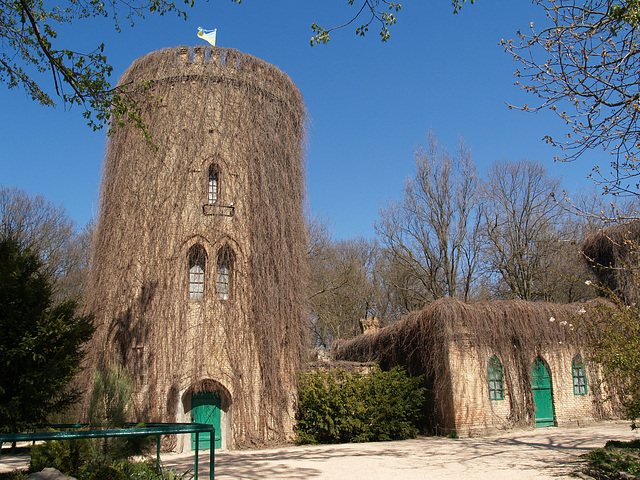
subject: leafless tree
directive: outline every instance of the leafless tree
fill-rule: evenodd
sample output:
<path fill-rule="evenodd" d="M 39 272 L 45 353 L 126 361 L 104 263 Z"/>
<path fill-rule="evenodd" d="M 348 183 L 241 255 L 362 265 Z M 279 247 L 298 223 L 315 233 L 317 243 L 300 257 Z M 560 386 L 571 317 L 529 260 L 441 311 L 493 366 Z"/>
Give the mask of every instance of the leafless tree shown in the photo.
<path fill-rule="evenodd" d="M 515 73 L 523 89 L 536 95 L 541 100 L 533 107 L 519 107 L 530 112 L 549 107 L 568 123 L 571 132 L 563 140 L 546 136 L 547 141 L 562 148 L 565 153 L 557 158 L 565 160 L 575 159 L 587 149 L 599 147 L 612 154 L 610 164 L 595 167 L 594 180 L 603 185 L 607 193 L 640 195 L 638 176 L 640 172 L 638 167 L 640 94 L 638 75 L 640 68 L 640 2 L 636 0 L 613 2 L 609 0 L 534 0 L 545 11 L 548 21 L 539 29 L 532 22 L 530 34 L 518 32 L 518 40 L 502 41 L 506 49 L 524 67 Z"/>
<path fill-rule="evenodd" d="M 335 241 L 331 239 L 330 232 L 326 223 L 316 219 L 311 221 L 308 229 L 309 235 L 309 260 L 311 276 L 309 283 L 309 300 L 312 340 L 314 345 L 329 348 L 334 341 L 350 338 L 360 333 L 359 320 L 368 316 L 375 316 L 384 321 L 381 315 L 385 314 L 385 304 L 380 305 L 379 298 L 381 291 L 375 272 L 377 249 L 375 242 L 361 238 Z"/>
<path fill-rule="evenodd" d="M 80 233 L 76 233 L 74 221 L 69 218 L 64 208 L 51 203 L 39 195 L 31 197 L 25 191 L 12 187 L 2 187 L 0 191 L 0 219 L 2 228 L 0 233 L 3 237 L 10 236 L 20 242 L 21 246 L 29 248 L 40 257 L 45 267 L 54 280 L 54 301 L 73 298 L 77 300 L 81 298 L 90 257 L 92 226 L 88 226 Z"/>
<path fill-rule="evenodd" d="M 428 302 L 445 296 L 458 297 L 466 301 L 470 295 L 479 252 L 477 189 L 478 181 L 470 150 L 461 139 L 453 158 L 445 149 L 440 149 L 434 133 L 430 130 L 426 147 L 418 150 L 416 154 L 416 176 L 407 180 L 403 201 L 399 203 L 390 202 L 386 208 L 382 208 L 376 229 L 389 262 L 393 266 L 396 284 L 389 287 L 405 292 L 408 307 L 412 309 L 421 308 Z"/>
<path fill-rule="evenodd" d="M 549 266 L 548 263 L 559 250 L 562 238 L 559 227 L 562 210 L 556 201 L 553 194 L 560 189 L 559 180 L 549 177 L 544 167 L 539 163 L 524 160 L 516 162 L 504 161 L 494 163 L 490 169 L 483 190 L 484 203 L 483 216 L 483 234 L 486 244 L 484 251 L 486 267 L 496 281 L 498 294 L 529 300 L 537 299 L 542 293 L 537 283 Z M 500 292 L 502 284 L 507 288 L 507 292 Z"/>

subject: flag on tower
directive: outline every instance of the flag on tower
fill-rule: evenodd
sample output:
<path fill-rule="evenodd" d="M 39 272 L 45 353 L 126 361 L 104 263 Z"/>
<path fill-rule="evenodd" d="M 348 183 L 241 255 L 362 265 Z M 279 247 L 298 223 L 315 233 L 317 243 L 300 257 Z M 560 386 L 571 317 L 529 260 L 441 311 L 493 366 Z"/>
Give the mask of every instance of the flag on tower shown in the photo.
<path fill-rule="evenodd" d="M 215 46 L 216 40 L 216 33 L 217 29 L 209 30 L 205 30 L 201 28 L 203 27 L 198 27 L 198 31 L 197 36 L 211 44 L 213 46 Z"/>

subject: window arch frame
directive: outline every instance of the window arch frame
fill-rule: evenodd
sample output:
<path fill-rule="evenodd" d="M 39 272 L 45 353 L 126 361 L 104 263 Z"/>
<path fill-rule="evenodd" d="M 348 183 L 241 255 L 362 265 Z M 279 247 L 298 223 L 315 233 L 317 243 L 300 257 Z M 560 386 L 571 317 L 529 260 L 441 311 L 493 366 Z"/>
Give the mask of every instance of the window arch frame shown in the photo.
<path fill-rule="evenodd" d="M 586 373 L 586 368 L 583 360 L 581 354 L 577 354 L 573 357 L 571 365 L 572 371 L 573 391 L 575 396 L 583 396 L 588 394 L 587 380 Z"/>
<path fill-rule="evenodd" d="M 491 356 L 487 365 L 487 382 L 489 393 L 489 399 L 492 401 L 499 401 L 504 400 L 504 387 L 503 366 L 499 358 L 495 354 Z"/>
<path fill-rule="evenodd" d="M 206 284 L 206 275 L 207 253 L 203 245 L 196 243 L 189 249 L 187 257 L 187 268 L 188 272 L 187 281 L 187 298 L 191 301 L 200 301 L 204 300 Z"/>
<path fill-rule="evenodd" d="M 228 301 L 233 300 L 236 257 L 235 253 L 229 244 L 225 244 L 218 251 L 216 257 L 215 297 L 217 300 Z"/>

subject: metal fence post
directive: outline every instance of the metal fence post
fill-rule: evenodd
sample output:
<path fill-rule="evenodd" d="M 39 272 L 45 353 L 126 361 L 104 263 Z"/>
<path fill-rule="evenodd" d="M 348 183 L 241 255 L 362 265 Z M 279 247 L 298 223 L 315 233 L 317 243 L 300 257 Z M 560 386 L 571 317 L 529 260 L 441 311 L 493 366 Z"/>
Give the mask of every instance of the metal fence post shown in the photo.
<path fill-rule="evenodd" d="M 214 480 L 214 469 L 215 447 L 215 429 L 212 425 L 211 427 L 210 438 L 211 438 L 210 445 L 210 480 Z"/>
<path fill-rule="evenodd" d="M 160 458 L 161 444 L 161 435 L 158 435 L 157 438 L 157 468 L 159 471 L 161 464 Z"/>
<path fill-rule="evenodd" d="M 195 476 L 194 480 L 198 480 L 198 463 L 199 443 L 199 432 L 196 431 L 195 434 Z"/>

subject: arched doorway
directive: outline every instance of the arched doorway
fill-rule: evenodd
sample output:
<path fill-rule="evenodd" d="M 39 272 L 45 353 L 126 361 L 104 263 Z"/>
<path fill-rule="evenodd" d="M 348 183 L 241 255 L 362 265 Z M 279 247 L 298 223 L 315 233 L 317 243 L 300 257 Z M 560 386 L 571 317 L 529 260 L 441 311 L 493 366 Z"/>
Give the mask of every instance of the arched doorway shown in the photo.
<path fill-rule="evenodd" d="M 553 401 L 551 382 L 551 377 L 548 369 L 544 362 L 541 358 L 536 358 L 533 363 L 531 374 L 531 383 L 535 408 L 535 412 L 536 428 L 543 427 L 554 426 L 555 424 Z"/>
<path fill-rule="evenodd" d="M 191 398 L 191 422 L 213 425 L 215 429 L 215 448 L 220 449 L 222 444 L 221 437 L 221 425 L 222 399 L 219 391 L 204 391 L 197 393 L 192 393 Z M 198 448 L 201 450 L 210 448 L 210 439 L 208 434 L 200 434 Z M 196 436 L 193 432 L 191 435 L 191 447 L 193 451 L 196 446 Z"/>

